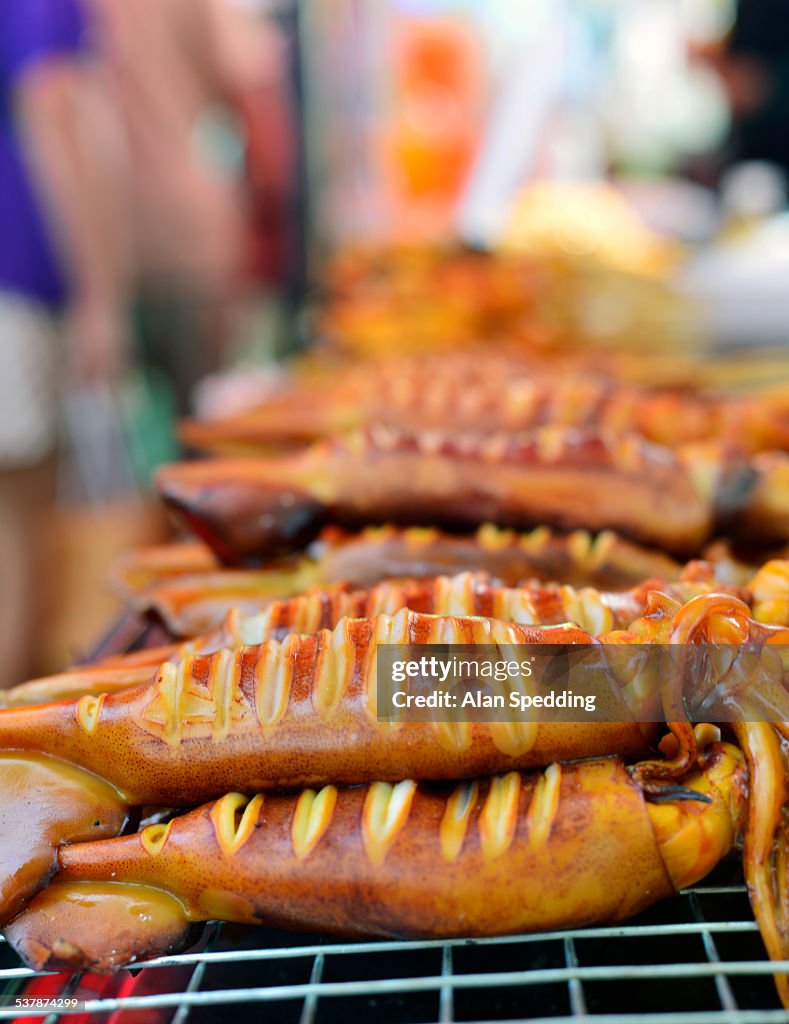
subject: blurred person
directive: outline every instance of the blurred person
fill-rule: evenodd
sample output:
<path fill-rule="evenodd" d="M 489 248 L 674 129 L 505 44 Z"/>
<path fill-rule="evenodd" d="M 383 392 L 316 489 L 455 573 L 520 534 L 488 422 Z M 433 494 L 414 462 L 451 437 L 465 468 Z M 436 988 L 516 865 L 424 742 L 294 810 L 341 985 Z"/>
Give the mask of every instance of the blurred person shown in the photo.
<path fill-rule="evenodd" d="M 734 123 L 733 156 L 736 160 L 772 162 L 789 171 L 789 18 L 789 4 L 784 0 L 740 0 L 734 25 L 723 47 L 705 54 L 719 71 L 729 99 Z"/>
<path fill-rule="evenodd" d="M 253 196 L 261 196 L 270 207 L 282 206 L 290 179 L 290 128 L 282 86 L 283 64 L 281 43 L 272 25 L 259 17 L 249 4 L 230 0 L 93 0 L 99 44 L 110 71 L 128 144 L 132 186 L 131 207 L 140 294 L 139 321 L 145 355 L 162 368 L 175 389 L 179 412 L 188 412 L 194 383 L 219 365 L 223 345 L 233 329 L 232 320 L 247 289 L 253 240 L 249 228 Z"/>
<path fill-rule="evenodd" d="M 0 410 L 0 687 L 16 682 L 29 672 L 35 630 L 44 628 L 36 609 L 48 576 L 41 562 L 40 529 L 54 490 L 53 456 L 57 424 L 57 385 L 65 375 L 81 388 L 115 378 L 123 361 L 125 341 L 124 307 L 127 281 L 126 215 L 123 206 L 123 148 L 104 98 L 105 84 L 93 54 L 86 12 L 80 0 L 8 0 L 0 4 Z"/>

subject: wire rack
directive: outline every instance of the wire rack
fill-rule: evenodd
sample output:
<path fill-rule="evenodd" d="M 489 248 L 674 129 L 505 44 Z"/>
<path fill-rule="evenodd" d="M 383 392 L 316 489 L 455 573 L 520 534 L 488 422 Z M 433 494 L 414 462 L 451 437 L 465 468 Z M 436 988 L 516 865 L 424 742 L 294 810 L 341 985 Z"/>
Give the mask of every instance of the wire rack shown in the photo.
<path fill-rule="evenodd" d="M 568 1022 L 583 1019 L 592 1024 L 620 1024 L 635 1020 L 648 1024 L 771 1024 L 789 1019 L 778 1003 L 767 958 L 736 866 L 722 866 L 711 879 L 623 925 L 479 940 L 348 942 L 255 928 L 211 924 L 199 951 L 159 958 L 136 972 L 122 972 L 110 983 L 89 975 L 58 975 L 55 992 L 85 999 L 81 1018 L 116 1024 L 243 1024 L 256 1020 L 272 1024 L 406 1024 L 503 1021 Z M 23 967 L 7 944 L 0 944 L 0 993 L 5 1004 L 16 995 L 29 993 L 47 979 Z M 69 1014 L 49 1014 L 44 1024 L 75 1021 Z M 18 1010 L 0 1006 L 0 1019 L 14 1019 Z"/>

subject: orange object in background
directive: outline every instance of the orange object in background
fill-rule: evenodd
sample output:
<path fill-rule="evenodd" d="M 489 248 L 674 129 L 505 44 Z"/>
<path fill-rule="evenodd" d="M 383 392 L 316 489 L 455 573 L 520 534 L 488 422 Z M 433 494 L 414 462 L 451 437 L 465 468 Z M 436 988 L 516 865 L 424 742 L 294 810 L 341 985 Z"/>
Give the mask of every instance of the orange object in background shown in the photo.
<path fill-rule="evenodd" d="M 103 585 L 107 564 L 131 543 L 154 544 L 167 537 L 167 523 L 158 506 L 146 501 L 119 499 L 98 509 L 81 506 L 56 508 L 49 515 L 42 547 L 46 553 L 45 564 L 52 570 L 42 583 L 42 601 L 45 605 L 46 629 L 40 632 L 37 647 L 31 655 L 34 659 L 34 672 L 45 673 L 82 660 L 119 614 L 119 602 Z"/>
<path fill-rule="evenodd" d="M 393 26 L 392 73 L 389 116 L 381 138 L 381 169 L 388 200 L 392 207 L 392 219 L 398 233 L 413 234 L 414 228 L 433 232 L 445 229 L 471 165 L 479 132 L 484 94 L 481 45 L 469 26 L 456 19 L 412 19 L 398 18 Z"/>

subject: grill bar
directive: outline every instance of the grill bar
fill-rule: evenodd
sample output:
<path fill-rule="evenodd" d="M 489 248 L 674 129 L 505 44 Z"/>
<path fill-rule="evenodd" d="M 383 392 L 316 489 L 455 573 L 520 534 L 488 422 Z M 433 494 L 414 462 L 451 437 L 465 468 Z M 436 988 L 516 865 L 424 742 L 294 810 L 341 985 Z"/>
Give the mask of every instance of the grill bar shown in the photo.
<path fill-rule="evenodd" d="M 89 998 L 79 1012 L 114 1014 L 111 1024 L 133 1022 L 132 1011 L 159 1011 L 173 1024 L 241 1024 L 258 1005 L 274 1024 L 322 1024 L 340 1019 L 360 1024 L 393 1024 L 513 1021 L 621 1024 L 637 1020 L 646 1024 L 775 1024 L 789 1021 L 789 1014 L 780 1009 L 770 976 L 778 970 L 789 971 L 789 961 L 774 965 L 766 959 L 742 884 L 695 886 L 631 923 L 611 926 L 567 929 L 553 933 L 477 939 L 366 942 L 322 941 L 269 931 L 214 925 L 200 950 L 158 958 L 143 969 L 147 985 L 122 989 L 110 998 Z M 37 974 L 15 963 L 8 945 L 0 944 L 0 996 L 12 997 Z M 0 1006 L 0 1021 L 21 1016 L 15 1006 Z M 69 1020 L 69 1011 L 48 1018 L 46 1024 Z M 68 989 L 78 993 L 79 975 L 73 976 Z"/>
<path fill-rule="evenodd" d="M 315 983 L 211 991 L 166 993 L 161 995 L 87 1000 L 81 1010 L 63 1010 L 63 1014 L 82 1012 L 96 1013 L 121 1010 L 253 1002 L 266 1003 L 279 1000 L 304 999 L 310 996 L 337 997 L 372 996 L 392 993 L 438 991 L 445 985 L 457 989 L 488 987 L 493 980 L 499 986 L 529 986 L 572 981 L 620 981 L 714 977 L 718 976 L 771 975 L 778 972 L 789 972 L 789 960 L 772 962 L 730 962 L 726 964 L 678 964 L 565 968 L 462 975 L 362 980 L 353 982 Z M 8 1019 L 18 1015 L 18 1011 L 2 1009 L 0 1019 Z"/>
<path fill-rule="evenodd" d="M 661 925 L 598 927 L 572 929 L 544 934 L 509 935 L 487 938 L 416 941 L 412 940 L 308 945 L 244 950 L 244 960 L 269 960 L 349 954 L 399 952 L 417 949 L 431 949 L 537 943 L 549 940 L 582 939 L 637 938 L 715 933 L 758 933 L 756 922 L 734 920 L 722 922 L 698 922 Z M 215 963 L 236 962 L 240 954 L 230 951 L 205 951 L 174 955 L 152 959 L 145 964 L 146 969 L 196 964 L 205 961 Z M 0 969 L 0 980 L 37 977 L 37 973 L 27 968 Z M 745 892 L 741 887 L 730 891 Z"/>
<path fill-rule="evenodd" d="M 315 1018 L 318 1002 L 318 996 L 315 994 L 309 994 L 305 1000 L 302 1014 L 300 1020 L 300 1024 L 312 1024 Z M 324 953 L 320 953 L 315 956 L 310 977 L 310 985 L 317 988 L 321 982 L 325 960 Z"/>
<path fill-rule="evenodd" d="M 582 982 L 578 977 L 571 977 L 568 982 L 570 1003 L 574 1017 L 586 1017 L 586 1002 Z M 574 941 L 571 937 L 566 937 L 563 942 L 566 967 L 571 970 L 575 970 L 580 966 Z"/>
<path fill-rule="evenodd" d="M 454 1019 L 454 997 L 451 985 L 446 985 L 440 989 L 439 1018 L 439 1024 L 450 1024 Z M 453 960 L 452 947 L 449 943 L 443 947 L 442 956 L 442 976 L 449 978 L 453 975 Z"/>
<path fill-rule="evenodd" d="M 724 1010 L 731 1011 L 738 1009 L 737 1003 L 735 999 L 729 982 L 725 975 L 721 974 L 715 977 L 715 983 L 717 992 Z M 701 935 L 706 955 L 710 963 L 721 963 L 720 957 L 713 937 L 709 929 L 705 927 Z M 696 893 L 690 895 L 690 903 L 695 919 L 702 923 L 706 923 Z"/>

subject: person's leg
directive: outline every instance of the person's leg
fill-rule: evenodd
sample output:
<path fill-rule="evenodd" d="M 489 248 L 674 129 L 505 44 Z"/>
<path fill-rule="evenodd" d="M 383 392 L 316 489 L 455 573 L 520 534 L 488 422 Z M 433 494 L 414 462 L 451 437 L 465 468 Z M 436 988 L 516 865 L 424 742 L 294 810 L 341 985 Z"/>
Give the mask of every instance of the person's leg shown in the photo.
<path fill-rule="evenodd" d="M 50 459 L 32 468 L 0 471 L 0 689 L 17 684 L 38 672 L 39 660 L 38 649 L 43 640 L 42 632 L 46 627 L 48 606 L 53 582 L 51 568 L 46 563 L 44 533 L 51 523 L 55 483 L 55 459 Z"/>
<path fill-rule="evenodd" d="M 41 628 L 40 603 L 45 597 L 48 577 L 47 566 L 40 564 L 42 531 L 53 504 L 55 474 L 53 452 L 58 418 L 55 390 L 57 349 L 54 319 L 44 310 L 18 296 L 0 293 L 0 688 L 22 681 L 32 671 L 37 633 Z"/>

